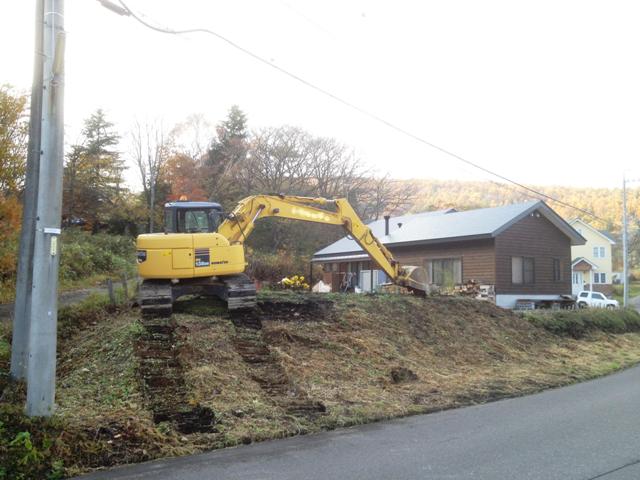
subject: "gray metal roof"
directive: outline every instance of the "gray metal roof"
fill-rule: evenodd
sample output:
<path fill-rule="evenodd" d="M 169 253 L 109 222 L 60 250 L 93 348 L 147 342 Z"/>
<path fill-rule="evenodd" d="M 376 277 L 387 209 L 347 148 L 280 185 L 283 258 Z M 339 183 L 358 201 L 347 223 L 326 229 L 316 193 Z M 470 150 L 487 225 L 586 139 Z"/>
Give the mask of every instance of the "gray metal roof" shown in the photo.
<path fill-rule="evenodd" d="M 598 230 L 599 234 L 600 233 L 608 239 L 611 243 L 612 244 L 616 244 L 616 242 L 612 233 L 608 231 L 602 230 Z"/>
<path fill-rule="evenodd" d="M 340 254 L 348 252 L 364 252 L 354 240 L 349 237 L 344 237 L 315 253 L 314 255 L 321 255 Z M 400 228 L 405 228 L 410 222 L 415 221 L 423 217 L 441 215 L 455 210 L 450 209 L 448 210 L 443 210 L 419 213 L 394 217 L 391 217 L 389 224 L 390 235 Z M 374 235 L 381 240 L 385 238 L 385 223 L 384 218 L 368 223 L 368 225 Z M 402 223 L 402 227 L 397 226 Z"/>
<path fill-rule="evenodd" d="M 569 237 L 572 245 L 585 244 L 584 238 L 556 213 L 542 201 L 530 201 L 530 202 L 465 211 L 443 210 L 391 218 L 389 235 L 384 235 L 384 220 L 378 220 L 369 224 L 374 234 L 386 246 L 397 246 L 436 243 L 494 237 L 525 216 L 537 211 Z M 363 251 L 355 241 L 345 237 L 315 253 L 313 259 L 320 260 L 326 257 Z M 396 225 L 400 222 L 404 225 L 400 228 Z"/>

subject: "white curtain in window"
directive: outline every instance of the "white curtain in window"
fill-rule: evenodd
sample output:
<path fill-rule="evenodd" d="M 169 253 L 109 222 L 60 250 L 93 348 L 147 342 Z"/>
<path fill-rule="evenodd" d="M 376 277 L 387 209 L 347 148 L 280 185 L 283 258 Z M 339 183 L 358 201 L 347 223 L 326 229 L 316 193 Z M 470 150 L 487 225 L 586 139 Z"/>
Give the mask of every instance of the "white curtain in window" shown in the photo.
<path fill-rule="evenodd" d="M 512 257 L 512 283 L 516 284 L 523 283 L 523 257 Z"/>

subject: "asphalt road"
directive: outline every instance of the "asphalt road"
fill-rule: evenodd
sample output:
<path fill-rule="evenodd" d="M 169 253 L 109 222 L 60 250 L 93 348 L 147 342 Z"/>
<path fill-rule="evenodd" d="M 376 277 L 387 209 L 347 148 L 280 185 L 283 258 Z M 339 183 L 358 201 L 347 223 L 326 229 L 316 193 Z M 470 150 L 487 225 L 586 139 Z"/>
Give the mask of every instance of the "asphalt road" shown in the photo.
<path fill-rule="evenodd" d="M 92 474 L 82 479 L 226 480 L 309 479 L 441 479 L 506 480 L 511 479 L 640 480 L 640 366 L 620 373 L 597 380 L 521 398 L 353 428 L 256 444 L 198 455 L 151 462 Z"/>

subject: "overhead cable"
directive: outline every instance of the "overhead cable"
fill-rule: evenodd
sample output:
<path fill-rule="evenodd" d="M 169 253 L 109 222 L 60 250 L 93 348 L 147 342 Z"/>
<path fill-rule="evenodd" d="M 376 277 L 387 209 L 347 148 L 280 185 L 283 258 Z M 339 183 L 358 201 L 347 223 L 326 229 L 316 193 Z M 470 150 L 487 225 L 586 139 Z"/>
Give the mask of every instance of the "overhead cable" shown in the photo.
<path fill-rule="evenodd" d="M 157 32 L 174 35 L 178 35 L 194 33 L 202 33 L 211 35 L 226 43 L 235 49 L 310 88 L 404 135 L 414 140 L 477 169 L 516 186 L 521 189 L 558 204 L 585 214 L 603 222 L 608 222 L 592 212 L 563 201 L 516 181 L 465 158 L 449 150 L 431 142 L 389 121 L 384 118 L 340 97 L 325 89 L 285 69 L 238 44 L 232 40 L 212 30 L 205 28 L 182 29 L 178 30 L 165 27 L 160 27 L 149 23 L 131 10 L 123 0 L 118 0 L 122 8 L 126 11 L 125 15 L 129 15 L 144 26 Z M 104 5 L 107 0 L 98 0 Z"/>

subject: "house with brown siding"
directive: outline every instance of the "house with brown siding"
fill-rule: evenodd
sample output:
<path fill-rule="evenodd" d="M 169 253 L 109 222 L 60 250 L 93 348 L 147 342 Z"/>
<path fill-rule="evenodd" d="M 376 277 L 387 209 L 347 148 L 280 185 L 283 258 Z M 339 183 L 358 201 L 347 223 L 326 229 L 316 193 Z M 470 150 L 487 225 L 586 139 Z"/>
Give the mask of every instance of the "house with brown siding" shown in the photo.
<path fill-rule="evenodd" d="M 495 294 L 495 302 L 500 306 L 512 308 L 517 300 L 553 300 L 572 293 L 571 265 L 571 246 L 584 244 L 586 240 L 543 201 L 535 201 L 524 203 L 467 211 L 445 210 L 385 218 L 368 224 L 373 232 L 401 264 L 425 266 L 431 285 L 448 286 L 466 283 L 472 280 L 486 287 Z M 389 279 L 369 258 L 353 239 L 345 237 L 313 254 L 312 262 L 323 264 L 324 280 L 334 291 L 346 286 L 357 287 L 364 291 L 375 290 Z"/>

